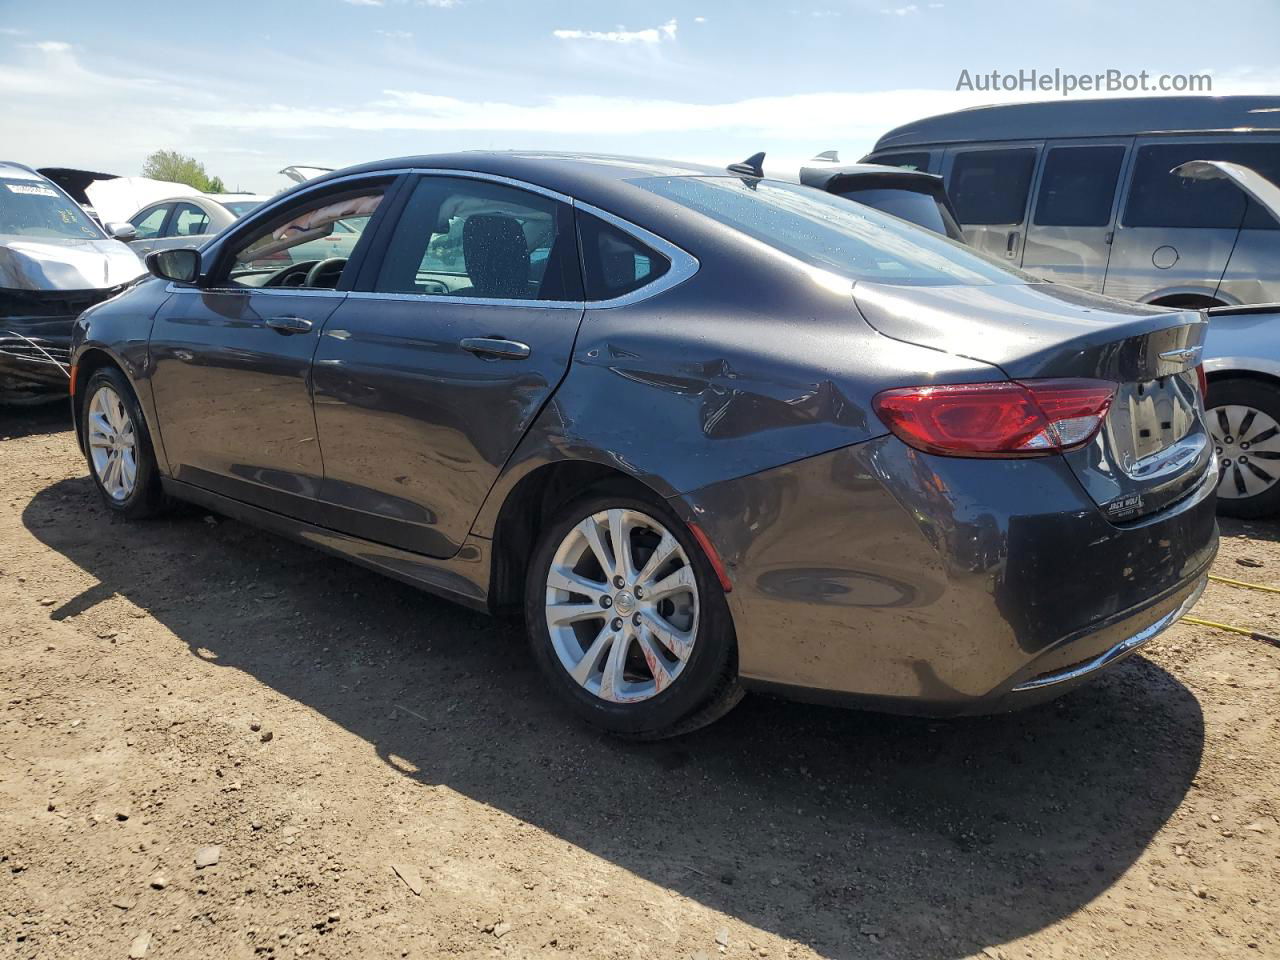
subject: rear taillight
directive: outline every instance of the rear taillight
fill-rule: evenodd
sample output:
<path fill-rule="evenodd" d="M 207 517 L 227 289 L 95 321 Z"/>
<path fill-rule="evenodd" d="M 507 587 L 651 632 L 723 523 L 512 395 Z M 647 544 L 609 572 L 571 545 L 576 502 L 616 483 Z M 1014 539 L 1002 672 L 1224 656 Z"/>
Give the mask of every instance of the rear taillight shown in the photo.
<path fill-rule="evenodd" d="M 1088 442 L 1099 429 L 1117 389 L 1115 382 L 1079 379 L 1046 379 L 1037 380 L 913 387 L 888 390 L 877 394 L 872 403 L 879 417 L 896 436 L 915 449 L 942 455 L 965 457 L 1027 457 L 1054 453 Z"/>

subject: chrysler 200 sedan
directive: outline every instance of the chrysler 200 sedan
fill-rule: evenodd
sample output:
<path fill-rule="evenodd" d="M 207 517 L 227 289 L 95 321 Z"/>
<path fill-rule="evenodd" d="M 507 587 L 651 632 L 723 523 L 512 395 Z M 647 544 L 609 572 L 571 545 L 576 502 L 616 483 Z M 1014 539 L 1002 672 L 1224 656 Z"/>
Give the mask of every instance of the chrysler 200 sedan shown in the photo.
<path fill-rule="evenodd" d="M 481 152 L 381 161 L 316 178 L 267 203 L 201 249 L 152 253 L 151 278 L 81 316 L 74 339 L 73 410 L 93 480 L 112 512 L 139 519 L 176 497 L 272 529 L 479 609 L 522 612 L 547 685 L 584 718 L 620 735 L 655 738 L 690 730 L 723 714 L 750 688 L 940 716 L 1008 709 L 1062 692 L 1130 654 L 1194 604 L 1216 549 L 1214 449 L 1205 428 L 1199 358 L 1206 324 L 1199 314 L 1127 304 L 1043 283 L 894 217 L 802 186 L 686 164 L 608 157 Z M 341 223 L 361 230 L 349 257 L 296 262 L 280 253 L 330 233 Z"/>

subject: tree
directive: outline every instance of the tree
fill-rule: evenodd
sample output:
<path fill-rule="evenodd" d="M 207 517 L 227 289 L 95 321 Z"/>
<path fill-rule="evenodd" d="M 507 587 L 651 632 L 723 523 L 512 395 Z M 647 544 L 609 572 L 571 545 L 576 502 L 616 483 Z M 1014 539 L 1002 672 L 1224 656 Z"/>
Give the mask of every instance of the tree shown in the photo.
<path fill-rule="evenodd" d="M 202 163 L 191 157 L 169 150 L 163 150 L 152 153 L 144 162 L 141 175 L 154 179 L 185 184 L 206 193 L 226 193 L 224 182 L 218 177 L 210 177 Z"/>

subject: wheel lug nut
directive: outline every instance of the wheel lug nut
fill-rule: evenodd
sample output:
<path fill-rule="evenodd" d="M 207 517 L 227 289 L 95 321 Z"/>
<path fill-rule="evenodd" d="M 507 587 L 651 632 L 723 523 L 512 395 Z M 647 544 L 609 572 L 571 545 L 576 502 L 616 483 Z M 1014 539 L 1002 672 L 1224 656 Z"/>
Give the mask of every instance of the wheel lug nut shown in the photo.
<path fill-rule="evenodd" d="M 600 598 L 600 605 L 604 608 L 609 608 L 612 604 L 612 598 L 606 595 Z"/>
<path fill-rule="evenodd" d="M 612 629 L 615 631 L 621 630 L 623 623 L 622 618 L 615 618 L 612 622 Z"/>
<path fill-rule="evenodd" d="M 613 583 L 615 587 L 621 589 L 625 584 L 624 579 L 620 576 L 615 576 L 613 579 Z"/>
<path fill-rule="evenodd" d="M 637 627 L 641 625 L 641 614 L 637 613 L 633 615 L 632 620 L 633 625 L 637 626 Z"/>
<path fill-rule="evenodd" d="M 634 595 L 636 599 L 643 599 L 643 591 L 641 587 L 637 586 L 634 590 Z"/>

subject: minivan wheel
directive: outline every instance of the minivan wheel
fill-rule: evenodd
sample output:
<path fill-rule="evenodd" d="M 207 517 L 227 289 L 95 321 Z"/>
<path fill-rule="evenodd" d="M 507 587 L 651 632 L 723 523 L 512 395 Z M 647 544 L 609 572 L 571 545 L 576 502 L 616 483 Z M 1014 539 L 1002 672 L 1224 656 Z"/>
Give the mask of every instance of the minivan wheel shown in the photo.
<path fill-rule="evenodd" d="M 80 419 L 83 443 L 90 474 L 106 506 L 114 512 L 130 519 L 140 519 L 157 513 L 163 502 L 156 462 L 146 425 L 132 388 L 121 371 L 113 367 L 105 367 L 96 371 L 90 378 L 84 392 Z"/>
<path fill-rule="evenodd" d="M 1221 473 L 1218 489 L 1218 513 L 1244 519 L 1267 516 L 1280 511 L 1280 389 L 1268 382 L 1241 378 L 1214 381 L 1210 384 L 1206 415 L 1207 423 L 1214 441 Z"/>
<path fill-rule="evenodd" d="M 556 692 L 585 720 L 614 734 L 640 739 L 658 739 L 688 732 L 713 721 L 733 707 L 743 696 L 736 674 L 736 642 L 725 594 L 702 549 L 679 518 L 665 505 L 619 495 L 589 495 L 566 505 L 543 531 L 528 571 L 525 597 L 526 621 L 534 656 Z"/>

